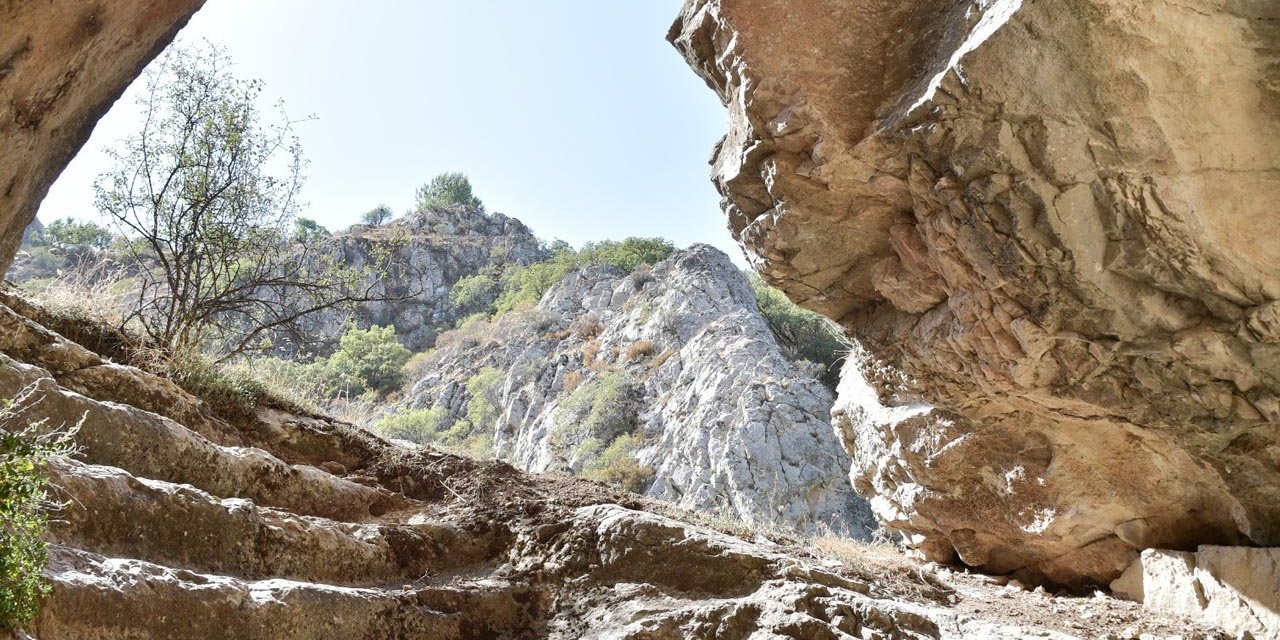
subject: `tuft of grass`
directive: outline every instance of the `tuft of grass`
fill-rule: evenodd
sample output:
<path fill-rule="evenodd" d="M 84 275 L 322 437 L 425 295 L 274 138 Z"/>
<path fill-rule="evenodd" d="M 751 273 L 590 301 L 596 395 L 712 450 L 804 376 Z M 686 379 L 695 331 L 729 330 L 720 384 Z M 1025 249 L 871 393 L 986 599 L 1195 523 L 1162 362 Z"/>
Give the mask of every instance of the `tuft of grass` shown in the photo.
<path fill-rule="evenodd" d="M 48 430 L 43 421 L 25 423 L 10 401 L 5 401 L 0 407 L 0 629 L 15 630 L 28 625 L 37 615 L 41 601 L 52 588 L 42 574 L 47 562 L 47 546 L 42 537 L 48 527 L 49 513 L 58 507 L 49 499 L 47 479 L 41 470 L 51 458 L 67 454 L 71 449 L 71 440 L 74 430 Z"/>
<path fill-rule="evenodd" d="M 652 341 L 646 340 L 640 340 L 629 344 L 626 348 L 623 355 L 624 360 L 636 360 L 650 356 L 656 351 L 656 346 Z"/>

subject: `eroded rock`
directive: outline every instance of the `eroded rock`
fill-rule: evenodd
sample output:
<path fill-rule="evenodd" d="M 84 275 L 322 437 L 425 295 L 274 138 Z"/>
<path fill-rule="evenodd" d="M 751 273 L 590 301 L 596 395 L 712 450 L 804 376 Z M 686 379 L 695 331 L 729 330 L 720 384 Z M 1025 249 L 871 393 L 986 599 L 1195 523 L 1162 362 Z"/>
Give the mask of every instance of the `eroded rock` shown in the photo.
<path fill-rule="evenodd" d="M 1280 102 L 1275 59 L 1280 43 L 1276 6 L 1267 2 L 965 2 L 689 0 L 669 37 L 727 105 L 731 124 L 712 161 L 731 229 L 762 274 L 799 302 L 840 321 L 866 350 L 846 371 L 858 389 L 838 402 L 856 483 L 884 521 L 910 534 L 928 555 L 1073 584 L 1109 581 L 1144 547 L 1280 543 L 1280 347 L 1274 317 L 1280 289 L 1280 247 L 1269 236 L 1280 186 Z"/>
<path fill-rule="evenodd" d="M 48 2 L 7 2 L 0 6 L 0 128 L 0 235 L 0 273 L 6 272 L 28 224 L 34 219 L 41 200 L 57 176 L 87 140 L 95 124 L 151 59 L 165 47 L 205 0 L 113 0 L 109 2 L 83 2 L 79 0 L 59 0 Z"/>

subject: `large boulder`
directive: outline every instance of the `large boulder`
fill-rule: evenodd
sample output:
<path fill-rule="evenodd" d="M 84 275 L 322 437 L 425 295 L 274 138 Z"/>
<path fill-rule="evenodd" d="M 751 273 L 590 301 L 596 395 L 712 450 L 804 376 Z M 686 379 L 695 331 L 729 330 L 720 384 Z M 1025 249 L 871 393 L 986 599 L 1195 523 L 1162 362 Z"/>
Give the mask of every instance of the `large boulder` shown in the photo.
<path fill-rule="evenodd" d="M 0 128 L 0 226 L 0 273 L 6 272 L 24 233 L 51 184 L 88 138 L 98 119 L 104 114 L 149 61 L 165 47 L 205 0 L 113 0 L 109 2 L 84 2 L 80 0 L 45 0 L 38 2 L 6 2 L 0 5 Z"/>
<path fill-rule="evenodd" d="M 853 462 L 853 479 L 886 524 L 908 533 L 928 556 L 1075 585 L 1113 580 L 1144 547 L 1189 549 L 1201 544 L 1280 544 L 1280 246 L 1269 235 L 1280 190 L 1280 7 L 1264 0 L 1212 0 L 1188 3 L 1089 0 L 968 2 L 864 0 L 688 0 L 669 38 L 727 105 L 730 129 L 713 157 L 713 177 L 722 194 L 730 228 L 762 274 L 796 300 L 839 321 L 861 345 L 836 410 Z"/>

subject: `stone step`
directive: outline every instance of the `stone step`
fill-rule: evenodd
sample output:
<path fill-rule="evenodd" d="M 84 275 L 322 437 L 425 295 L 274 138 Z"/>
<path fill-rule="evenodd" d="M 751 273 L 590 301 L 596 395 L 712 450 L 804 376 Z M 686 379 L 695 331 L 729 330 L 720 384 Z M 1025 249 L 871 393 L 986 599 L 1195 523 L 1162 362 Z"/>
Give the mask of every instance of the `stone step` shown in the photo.
<path fill-rule="evenodd" d="M 403 523 L 355 524 L 297 515 L 258 506 L 246 499 L 220 499 L 191 486 L 139 478 L 117 468 L 89 465 L 70 460 L 55 460 L 49 464 L 48 475 L 67 506 L 57 514 L 51 536 L 57 543 L 107 555 L 135 558 L 181 568 L 231 575 L 247 579 L 285 578 L 348 585 L 379 584 L 449 574 L 483 565 L 506 549 L 501 527 L 468 531 L 419 517 Z"/>
<path fill-rule="evenodd" d="M 507 637 L 534 637 L 549 604 L 546 596 L 534 588 L 488 577 L 445 584 L 381 588 L 354 588 L 279 579 L 252 581 L 175 569 L 133 559 L 106 557 L 63 547 L 53 547 L 46 573 L 54 588 L 29 632 L 41 640 L 165 640 L 179 638 L 255 638 L 329 640 L 367 639 L 438 640 Z"/>
<path fill-rule="evenodd" d="M 43 420 L 52 427 L 80 426 L 75 438 L 78 449 L 77 457 L 89 463 L 117 467 L 142 477 L 189 484 L 220 497 L 246 497 L 260 504 L 303 514 L 347 521 L 362 521 L 408 505 L 408 501 L 393 492 L 352 482 L 308 465 L 290 465 L 258 448 L 219 446 L 176 422 L 132 406 L 94 400 L 59 386 L 54 380 L 41 374 L 43 370 L 16 362 L 0 354 L 0 397 L 15 398 L 15 409 L 22 419 L 12 426 L 20 428 L 33 421 Z"/>

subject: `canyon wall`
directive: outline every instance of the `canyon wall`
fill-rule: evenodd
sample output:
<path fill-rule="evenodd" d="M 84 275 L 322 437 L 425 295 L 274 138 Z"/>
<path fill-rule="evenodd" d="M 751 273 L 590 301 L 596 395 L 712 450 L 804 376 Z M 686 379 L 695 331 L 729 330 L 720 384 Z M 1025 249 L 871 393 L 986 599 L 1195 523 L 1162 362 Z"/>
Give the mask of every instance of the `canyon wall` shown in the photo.
<path fill-rule="evenodd" d="M 1280 6 L 1263 0 L 1022 2 L 1015 0 L 893 2 L 886 0 L 688 0 L 668 37 L 728 107 L 729 126 L 711 161 L 731 230 L 762 274 L 798 302 L 838 320 L 861 345 L 847 368 L 835 416 L 853 462 L 852 479 L 885 524 L 904 532 L 928 556 L 1075 585 L 1111 580 L 1145 547 L 1193 548 L 1198 544 L 1280 545 L 1280 245 L 1271 236 L 1280 181 Z"/>
<path fill-rule="evenodd" d="M 205 0 L 112 0 L 108 2 L 86 2 L 79 0 L 59 0 L 35 2 L 9 0 L 0 4 L 0 159 L 0 274 L 7 270 L 27 225 L 34 219 L 40 203 L 57 176 L 87 140 L 95 124 L 139 73 L 173 38 Z"/>

